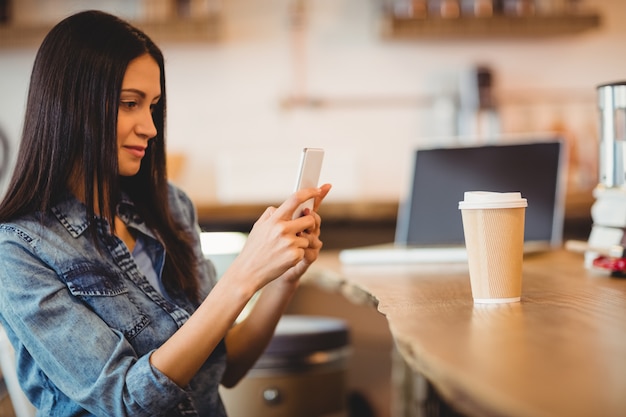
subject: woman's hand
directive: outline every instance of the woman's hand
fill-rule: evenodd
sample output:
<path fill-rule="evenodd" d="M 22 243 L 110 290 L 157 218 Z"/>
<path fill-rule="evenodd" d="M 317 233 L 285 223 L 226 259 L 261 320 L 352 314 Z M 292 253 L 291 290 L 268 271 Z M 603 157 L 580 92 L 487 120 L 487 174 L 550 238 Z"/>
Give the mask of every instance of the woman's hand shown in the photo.
<path fill-rule="evenodd" d="M 308 268 L 318 257 L 323 244 L 320 239 L 321 225 L 321 218 L 317 212 L 318 209 L 321 203 L 332 187 L 328 184 L 326 184 L 321 187 L 322 193 L 315 201 L 313 211 L 306 209 L 303 215 L 313 217 L 315 224 L 314 228 L 306 229 L 300 234 L 309 240 L 309 246 L 305 249 L 303 259 L 283 274 L 283 278 L 287 281 L 297 281 L 304 273 Z"/>
<path fill-rule="evenodd" d="M 291 280 L 297 280 L 317 258 L 323 243 L 319 240 L 321 219 L 316 211 L 331 187 L 328 183 L 317 189 L 305 189 L 298 191 L 277 208 L 269 207 L 257 221 L 253 227 L 242 250 L 225 275 L 236 275 L 240 277 L 251 277 L 257 280 L 254 284 L 257 290 L 261 288 L 271 281 L 289 271 L 285 278 Z M 308 210 L 300 217 L 292 220 L 293 214 L 299 205 L 310 198 L 315 199 L 313 212 Z"/>
<path fill-rule="evenodd" d="M 307 189 L 296 192 L 278 208 L 269 207 L 255 224 L 240 254 L 219 282 L 223 282 L 228 274 L 234 280 L 247 280 L 243 285 L 250 285 L 250 280 L 254 280 L 253 285 L 256 290 L 264 288 L 246 318 L 238 323 L 227 332 L 226 341 L 228 355 L 227 368 L 222 381 L 225 386 L 230 387 L 237 383 L 253 365 L 269 343 L 279 320 L 296 290 L 299 279 L 311 263 L 317 259 L 323 243 L 319 240 L 321 219 L 316 211 L 331 187 L 328 183 L 317 189 Z M 306 210 L 301 217 L 293 219 L 293 215 L 302 202 L 314 197 L 313 210 Z"/>

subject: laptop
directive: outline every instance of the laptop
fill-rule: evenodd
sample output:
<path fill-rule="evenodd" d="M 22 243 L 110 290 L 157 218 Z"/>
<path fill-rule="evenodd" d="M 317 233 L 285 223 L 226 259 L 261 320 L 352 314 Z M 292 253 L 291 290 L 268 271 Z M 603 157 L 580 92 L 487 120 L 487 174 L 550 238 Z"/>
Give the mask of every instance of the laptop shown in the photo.
<path fill-rule="evenodd" d="M 463 200 L 465 191 L 483 191 L 506 192 L 519 191 L 528 202 L 525 217 L 524 253 L 552 250 L 561 246 L 565 195 L 565 144 L 559 137 L 487 145 L 431 148 L 417 149 L 414 154 L 412 176 L 407 197 L 399 206 L 394 243 L 345 249 L 340 252 L 340 260 L 345 264 L 403 264 L 420 263 L 463 262 L 467 260 L 461 214 L 458 208 L 458 202 Z"/>

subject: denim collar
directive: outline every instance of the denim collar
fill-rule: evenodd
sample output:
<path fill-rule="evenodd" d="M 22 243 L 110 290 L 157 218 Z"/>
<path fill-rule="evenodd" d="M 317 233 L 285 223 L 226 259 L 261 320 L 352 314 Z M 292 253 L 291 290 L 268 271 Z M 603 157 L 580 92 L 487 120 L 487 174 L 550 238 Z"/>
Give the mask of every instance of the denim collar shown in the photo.
<path fill-rule="evenodd" d="M 78 237 L 87 230 L 91 222 L 87 215 L 87 210 L 86 206 L 68 191 L 58 200 L 56 204 L 51 207 L 52 212 L 58 220 L 74 238 Z"/>
<path fill-rule="evenodd" d="M 68 191 L 51 207 L 51 211 L 58 220 L 75 239 L 83 234 L 89 227 L 92 221 L 96 221 L 101 230 L 109 230 L 108 223 L 104 218 L 97 216 L 93 218 L 88 217 L 87 212 L 87 208 L 84 203 L 77 199 L 73 194 Z M 135 205 L 125 192 L 117 205 L 116 210 L 117 214 L 127 226 L 134 228 L 147 235 L 154 237 L 152 231 L 148 228 L 136 209 Z"/>

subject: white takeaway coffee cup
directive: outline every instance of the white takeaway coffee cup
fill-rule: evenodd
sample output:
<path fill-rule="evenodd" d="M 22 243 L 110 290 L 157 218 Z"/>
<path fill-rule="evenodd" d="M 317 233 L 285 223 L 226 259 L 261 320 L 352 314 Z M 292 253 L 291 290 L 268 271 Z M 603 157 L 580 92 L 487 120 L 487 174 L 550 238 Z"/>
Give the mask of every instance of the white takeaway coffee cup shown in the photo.
<path fill-rule="evenodd" d="M 461 211 L 467 253 L 472 295 L 475 303 L 498 303 L 515 302 L 521 300 L 525 212 L 527 205 L 527 200 L 521 197 L 521 192 L 503 192 L 469 191 L 464 193 L 464 200 L 457 205 Z"/>

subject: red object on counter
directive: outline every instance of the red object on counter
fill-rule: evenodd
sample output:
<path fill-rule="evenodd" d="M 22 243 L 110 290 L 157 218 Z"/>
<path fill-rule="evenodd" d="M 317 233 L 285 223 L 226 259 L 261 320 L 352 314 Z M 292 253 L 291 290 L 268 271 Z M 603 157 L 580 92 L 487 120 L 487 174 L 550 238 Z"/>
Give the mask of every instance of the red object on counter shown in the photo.
<path fill-rule="evenodd" d="M 607 269 L 613 272 L 617 272 L 624 273 L 626 272 L 626 258 L 616 258 L 604 256 L 600 256 L 593 260 L 593 266 L 598 268 Z"/>

